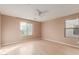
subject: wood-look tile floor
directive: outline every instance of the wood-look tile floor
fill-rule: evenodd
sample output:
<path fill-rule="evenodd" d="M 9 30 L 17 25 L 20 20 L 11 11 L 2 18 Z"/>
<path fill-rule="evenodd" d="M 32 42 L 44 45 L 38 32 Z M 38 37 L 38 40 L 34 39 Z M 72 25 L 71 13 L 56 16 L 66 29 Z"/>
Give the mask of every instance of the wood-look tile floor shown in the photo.
<path fill-rule="evenodd" d="M 5 48 L 0 50 L 1 53 L 0 54 L 9 55 L 78 55 L 79 53 L 79 49 L 77 48 L 75 48 L 64 45 L 52 42 L 51 42 L 44 40 L 33 40 L 35 41 L 24 42 L 19 44 L 8 46 Z M 7 53 L 4 53 L 2 52 L 6 52 Z M 7 51 L 8 51 L 9 52 L 7 52 Z"/>

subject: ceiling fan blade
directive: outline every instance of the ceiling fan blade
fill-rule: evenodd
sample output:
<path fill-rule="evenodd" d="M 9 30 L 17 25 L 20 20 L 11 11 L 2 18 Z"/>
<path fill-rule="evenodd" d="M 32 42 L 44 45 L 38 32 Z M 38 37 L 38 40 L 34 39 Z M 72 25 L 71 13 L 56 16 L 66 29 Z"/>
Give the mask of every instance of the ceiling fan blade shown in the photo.
<path fill-rule="evenodd" d="M 38 9 L 36 9 L 36 10 L 38 16 L 42 16 L 44 14 L 48 12 L 49 11 L 42 11 Z"/>

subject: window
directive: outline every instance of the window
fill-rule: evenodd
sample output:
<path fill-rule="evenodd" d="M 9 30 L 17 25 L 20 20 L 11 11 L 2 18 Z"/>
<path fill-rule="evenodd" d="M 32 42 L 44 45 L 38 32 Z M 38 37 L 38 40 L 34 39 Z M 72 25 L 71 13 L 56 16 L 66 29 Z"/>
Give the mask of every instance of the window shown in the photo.
<path fill-rule="evenodd" d="M 66 20 L 65 23 L 65 37 L 72 37 L 79 38 L 79 19 L 73 19 L 71 20 Z"/>
<path fill-rule="evenodd" d="M 20 23 L 20 27 L 21 35 L 24 36 L 32 35 L 32 24 L 31 23 L 21 22 Z"/>

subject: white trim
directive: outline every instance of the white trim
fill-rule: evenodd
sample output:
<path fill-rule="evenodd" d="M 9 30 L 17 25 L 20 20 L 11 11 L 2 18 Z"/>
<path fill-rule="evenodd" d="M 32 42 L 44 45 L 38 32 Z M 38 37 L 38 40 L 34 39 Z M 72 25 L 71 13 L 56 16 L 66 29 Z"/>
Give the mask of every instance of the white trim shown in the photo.
<path fill-rule="evenodd" d="M 4 43 L 0 43 L 2 44 L 2 47 L 10 45 L 19 43 L 27 41 L 27 40 L 24 39 L 24 40 L 14 42 L 5 44 Z M 31 39 L 35 40 L 38 39 L 38 40 L 42 38 L 28 38 L 28 40 Z"/>
<path fill-rule="evenodd" d="M 79 47 L 74 45 L 69 44 L 64 42 L 57 41 L 50 39 L 43 39 L 45 40 L 58 43 L 61 44 L 68 46 L 75 48 L 78 48 L 79 50 Z"/>
<path fill-rule="evenodd" d="M 17 41 L 19 42 L 15 42 L 4 44 L 2 42 L 2 47 L 9 45 L 10 45 L 22 42 L 23 41 Z"/>

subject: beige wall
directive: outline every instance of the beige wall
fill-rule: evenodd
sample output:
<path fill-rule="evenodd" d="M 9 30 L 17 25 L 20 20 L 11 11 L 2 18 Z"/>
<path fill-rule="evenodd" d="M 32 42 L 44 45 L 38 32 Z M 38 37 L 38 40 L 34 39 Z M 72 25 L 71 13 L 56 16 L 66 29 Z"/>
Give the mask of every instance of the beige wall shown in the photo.
<path fill-rule="evenodd" d="M 20 18 L 14 17 L 3 15 L 2 18 L 2 44 L 5 45 L 11 44 L 16 42 L 20 42 L 24 40 L 27 40 L 27 38 L 25 39 L 21 37 L 20 30 L 19 31 L 20 25 L 19 26 L 20 22 L 24 22 L 22 21 L 27 22 L 34 24 L 33 25 L 33 35 L 28 38 L 33 38 L 31 39 L 36 38 L 40 38 L 41 33 L 40 35 L 41 31 L 40 29 L 42 28 L 40 28 L 41 26 L 40 22 L 32 21 Z"/>
<path fill-rule="evenodd" d="M 50 40 L 51 41 L 56 41 L 60 42 L 64 43 L 62 42 L 69 44 L 77 46 L 79 46 L 78 41 L 79 43 L 79 39 L 73 38 L 65 38 L 64 35 L 64 20 L 71 19 L 78 17 L 79 17 L 79 13 L 71 15 L 58 18 L 48 21 L 42 22 L 42 39 Z"/>
<path fill-rule="evenodd" d="M 64 20 L 70 19 L 74 18 L 79 17 L 79 13 L 71 15 L 58 18 L 48 21 L 42 22 L 41 24 L 40 22 L 32 21 L 20 18 L 14 17 L 4 15 L 3 14 L 1 18 L 2 20 L 2 40 L 1 40 L 3 45 L 6 45 L 17 42 L 20 42 L 24 40 L 27 40 L 27 38 L 22 38 L 20 34 L 19 25 L 19 23 L 25 21 L 23 22 L 28 22 L 33 24 L 33 35 L 28 37 L 29 38 L 33 38 L 31 39 L 35 38 L 34 39 L 42 37 L 42 39 L 44 39 L 49 40 L 54 41 L 52 40 L 66 43 L 73 45 L 77 45 L 75 46 L 79 45 L 77 43 L 79 40 L 79 39 L 71 38 L 65 38 L 64 35 Z"/>
<path fill-rule="evenodd" d="M 0 48 L 1 46 L 1 13 L 0 15 Z"/>

